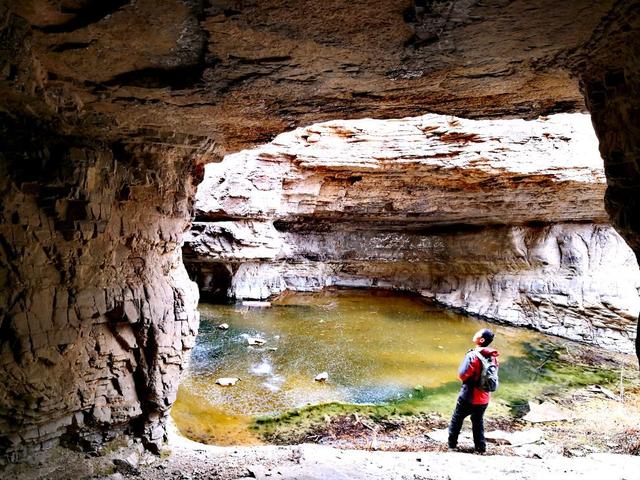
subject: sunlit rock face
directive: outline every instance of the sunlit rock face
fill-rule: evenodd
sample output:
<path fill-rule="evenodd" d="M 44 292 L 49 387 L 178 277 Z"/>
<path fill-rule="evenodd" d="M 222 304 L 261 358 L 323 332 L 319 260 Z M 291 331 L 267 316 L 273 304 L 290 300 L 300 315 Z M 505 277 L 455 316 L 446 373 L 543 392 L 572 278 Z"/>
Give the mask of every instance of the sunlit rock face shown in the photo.
<path fill-rule="evenodd" d="M 280 135 L 269 145 L 227 157 L 221 164 L 210 165 L 197 194 L 195 222 L 184 246 L 189 268 L 197 274 L 202 292 L 263 299 L 287 289 L 312 290 L 327 286 L 380 287 L 410 290 L 466 312 L 630 352 L 634 319 L 639 309 L 640 272 L 632 251 L 606 222 L 603 200 L 605 186 L 602 162 L 596 150 L 597 143 L 587 115 L 554 115 L 533 121 L 514 120 L 480 121 L 433 115 L 394 121 L 338 121 L 315 125 Z"/>

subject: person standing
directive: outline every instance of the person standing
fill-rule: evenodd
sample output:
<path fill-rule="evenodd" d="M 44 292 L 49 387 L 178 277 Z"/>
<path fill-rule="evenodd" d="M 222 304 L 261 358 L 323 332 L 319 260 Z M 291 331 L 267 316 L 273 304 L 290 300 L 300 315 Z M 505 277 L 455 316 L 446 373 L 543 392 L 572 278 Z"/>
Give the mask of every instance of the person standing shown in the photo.
<path fill-rule="evenodd" d="M 473 341 L 476 347 L 468 351 L 462 361 L 458 373 L 462 384 L 448 430 L 448 445 L 450 449 L 456 448 L 463 421 L 467 416 L 471 416 L 473 437 L 476 453 L 486 453 L 486 443 L 484 435 L 484 428 L 483 417 L 490 400 L 490 391 L 497 389 L 497 372 L 499 351 L 488 347 L 493 341 L 495 335 L 490 329 L 482 329 L 474 334 Z"/>

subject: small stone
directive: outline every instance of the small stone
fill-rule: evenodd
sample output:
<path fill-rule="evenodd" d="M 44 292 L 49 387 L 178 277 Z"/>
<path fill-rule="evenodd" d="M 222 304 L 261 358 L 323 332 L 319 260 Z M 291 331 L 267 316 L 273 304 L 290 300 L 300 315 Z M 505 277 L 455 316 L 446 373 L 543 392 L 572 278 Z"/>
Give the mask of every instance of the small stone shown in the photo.
<path fill-rule="evenodd" d="M 248 345 L 253 346 L 260 346 L 265 344 L 266 342 L 267 341 L 263 339 L 258 337 L 248 337 L 247 340 Z"/>
<path fill-rule="evenodd" d="M 529 458 L 537 458 L 541 459 L 546 457 L 553 453 L 547 446 L 543 445 L 523 445 L 525 446 L 515 447 L 513 450 L 514 454 L 517 456 Z"/>
<path fill-rule="evenodd" d="M 588 392 L 598 393 L 602 394 L 608 398 L 617 401 L 621 401 L 620 397 L 608 389 L 599 385 L 594 385 L 587 387 Z"/>
<path fill-rule="evenodd" d="M 328 372 L 324 371 L 326 372 L 322 372 L 315 377 L 314 380 L 317 382 L 323 382 L 327 381 L 329 377 Z"/>
<path fill-rule="evenodd" d="M 138 464 L 137 459 L 133 458 L 133 455 L 126 458 L 117 458 L 112 461 L 117 471 L 125 475 L 139 475 L 140 473 L 137 467 Z"/>
<path fill-rule="evenodd" d="M 558 421 L 571 420 L 573 417 L 569 411 L 551 402 L 547 401 L 540 404 L 529 402 L 530 412 L 522 418 L 524 420 L 533 423 L 553 422 Z"/>
<path fill-rule="evenodd" d="M 215 383 L 221 386 L 227 387 L 229 386 L 233 386 L 242 379 L 235 377 L 221 377 L 223 378 L 218 378 Z"/>
<path fill-rule="evenodd" d="M 219 325 L 218 326 L 217 328 L 221 330 L 227 330 L 229 329 L 229 325 L 227 323 L 223 323 Z"/>
<path fill-rule="evenodd" d="M 265 301 L 244 301 L 243 300 L 242 305 L 247 307 L 264 308 L 271 307 L 271 302 Z"/>

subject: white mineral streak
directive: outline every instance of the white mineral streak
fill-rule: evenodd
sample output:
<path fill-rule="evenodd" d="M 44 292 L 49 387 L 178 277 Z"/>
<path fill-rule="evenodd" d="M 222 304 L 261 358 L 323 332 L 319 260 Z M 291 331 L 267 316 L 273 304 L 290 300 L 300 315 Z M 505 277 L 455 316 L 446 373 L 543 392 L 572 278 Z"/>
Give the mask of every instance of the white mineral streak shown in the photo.
<path fill-rule="evenodd" d="M 366 120 L 327 122 L 280 135 L 269 145 L 228 156 L 222 163 L 207 165 L 206 177 L 197 194 L 197 220 L 186 239 L 185 260 L 204 274 L 211 264 L 224 264 L 232 273 L 229 294 L 238 298 L 262 299 L 287 290 L 313 291 L 327 286 L 379 287 L 414 291 L 439 302 L 478 315 L 624 351 L 631 351 L 634 325 L 639 309 L 640 271 L 632 251 L 608 224 L 603 205 L 605 177 L 588 115 L 564 114 L 536 120 L 469 120 L 433 115 L 392 121 Z"/>

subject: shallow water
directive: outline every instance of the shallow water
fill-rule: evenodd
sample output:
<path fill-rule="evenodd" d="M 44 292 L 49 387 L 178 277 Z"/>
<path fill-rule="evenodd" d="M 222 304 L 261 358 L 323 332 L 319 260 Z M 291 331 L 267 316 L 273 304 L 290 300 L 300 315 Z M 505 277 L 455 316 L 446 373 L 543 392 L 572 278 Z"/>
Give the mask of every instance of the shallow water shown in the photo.
<path fill-rule="evenodd" d="M 354 403 L 378 403 L 405 397 L 419 384 L 429 389 L 451 383 L 457 389 L 457 368 L 465 352 L 472 347 L 471 337 L 479 328 L 490 327 L 498 334 L 493 346 L 501 351 L 501 362 L 522 355 L 522 344 L 541 336 L 530 331 L 494 325 L 437 307 L 418 298 L 377 291 L 326 291 L 321 293 L 288 295 L 268 309 L 233 305 L 200 305 L 201 327 L 187 373 L 182 381 L 172 415 L 181 433 L 195 440 L 220 445 L 260 443 L 248 426 L 254 417 L 275 414 L 300 406 L 336 401 Z M 220 387 L 214 381 L 221 377 L 240 377 L 240 381 L 233 387 Z M 248 337 L 259 337 L 267 342 L 262 346 L 247 346 Z M 326 383 L 315 382 L 314 377 L 325 370 L 330 377 Z M 229 323 L 230 329 L 225 331 L 216 328 L 220 323 Z"/>

